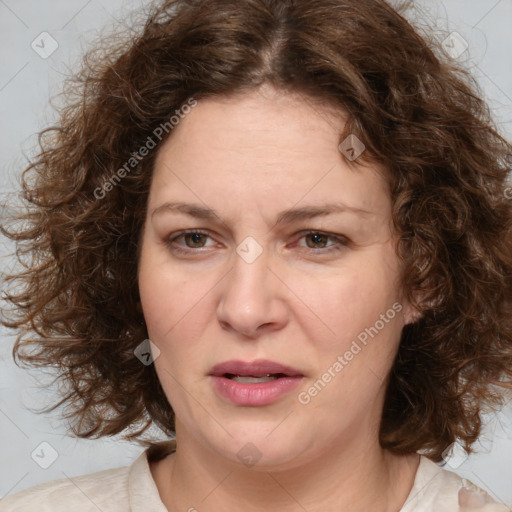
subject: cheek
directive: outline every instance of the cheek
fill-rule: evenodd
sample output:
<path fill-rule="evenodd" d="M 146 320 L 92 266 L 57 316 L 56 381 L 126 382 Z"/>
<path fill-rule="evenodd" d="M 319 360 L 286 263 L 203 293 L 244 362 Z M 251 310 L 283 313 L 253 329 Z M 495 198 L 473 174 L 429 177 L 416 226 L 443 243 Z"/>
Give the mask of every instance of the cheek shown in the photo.
<path fill-rule="evenodd" d="M 149 339 L 159 348 L 160 354 L 154 363 L 158 376 L 169 402 L 176 406 L 183 402 L 181 387 L 190 377 L 185 369 L 193 362 L 201 361 L 202 353 L 201 341 L 203 329 L 200 319 L 207 316 L 208 296 L 205 296 L 205 290 L 194 280 L 187 280 L 164 268 L 164 266 L 142 265 L 139 274 L 139 286 L 141 302 Z"/>
<path fill-rule="evenodd" d="M 318 332 L 322 331 L 324 342 L 329 348 L 336 348 L 350 342 L 361 332 L 373 325 L 391 308 L 393 304 L 400 301 L 400 296 L 397 277 L 398 270 L 394 259 L 388 258 L 386 253 L 379 251 L 372 254 L 360 255 L 343 268 L 322 279 L 307 277 L 302 287 L 304 296 L 309 298 L 307 304 L 313 312 L 318 312 L 318 317 L 322 322 L 316 321 Z M 399 325 L 401 322 L 389 322 L 386 327 Z M 389 332 L 394 329 L 386 329 L 382 331 Z"/>
<path fill-rule="evenodd" d="M 173 298 L 175 294 L 170 293 L 170 288 L 166 286 L 167 282 L 158 267 L 151 265 L 151 262 L 143 258 L 139 273 L 139 291 L 144 317 L 150 338 L 156 342 L 162 337 L 162 333 L 168 330 L 172 327 L 172 320 L 169 316 L 169 312 L 174 310 Z"/>
<path fill-rule="evenodd" d="M 378 394 L 392 365 L 398 346 L 403 325 L 401 298 L 397 280 L 398 266 L 392 252 L 376 251 L 372 254 L 358 255 L 357 261 L 352 262 L 335 274 L 319 283 L 315 287 L 313 278 L 308 286 L 313 290 L 312 300 L 322 322 L 314 319 L 309 323 L 309 328 L 303 325 L 309 339 L 313 342 L 318 364 L 316 378 L 320 378 L 319 388 L 323 388 L 323 383 L 328 382 L 329 391 L 318 400 L 317 405 L 335 402 L 354 409 L 369 406 L 369 402 Z"/>
<path fill-rule="evenodd" d="M 141 275 L 139 287 L 143 312 L 149 335 L 156 343 L 166 343 L 175 336 L 177 331 L 185 329 L 189 330 L 198 324 L 197 320 L 201 315 L 200 311 L 206 304 L 205 288 L 194 280 L 188 280 L 159 272 L 150 272 Z"/>
<path fill-rule="evenodd" d="M 163 250 L 151 242 L 143 244 L 139 265 L 138 283 L 141 302 L 144 316 L 150 338 L 157 343 L 163 342 L 182 324 L 191 324 L 191 318 L 196 318 L 198 308 L 212 286 L 204 277 L 191 276 L 171 265 Z"/>

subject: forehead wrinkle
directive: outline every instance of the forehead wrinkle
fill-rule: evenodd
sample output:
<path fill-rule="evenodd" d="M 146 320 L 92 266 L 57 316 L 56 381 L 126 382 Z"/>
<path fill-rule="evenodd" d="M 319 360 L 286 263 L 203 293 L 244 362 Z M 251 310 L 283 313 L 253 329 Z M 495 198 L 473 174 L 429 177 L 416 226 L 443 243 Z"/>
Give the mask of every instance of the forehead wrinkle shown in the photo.
<path fill-rule="evenodd" d="M 306 206 L 298 208 L 291 208 L 279 213 L 275 224 L 287 224 L 316 217 L 344 213 L 352 213 L 364 218 L 371 217 L 375 217 L 377 213 L 339 203 L 333 203 L 320 206 Z M 151 217 L 157 214 L 167 211 L 171 211 L 183 213 L 190 216 L 204 220 L 219 220 L 221 219 L 215 210 L 204 206 L 195 204 L 178 202 L 166 202 L 153 210 Z"/>

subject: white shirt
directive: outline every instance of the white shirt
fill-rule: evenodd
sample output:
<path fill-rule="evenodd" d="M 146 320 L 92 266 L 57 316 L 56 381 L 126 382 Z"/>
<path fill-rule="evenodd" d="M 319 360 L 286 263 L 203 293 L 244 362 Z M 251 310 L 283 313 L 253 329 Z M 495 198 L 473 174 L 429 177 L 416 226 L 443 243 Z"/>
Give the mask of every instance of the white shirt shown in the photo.
<path fill-rule="evenodd" d="M 161 500 L 150 470 L 149 461 L 162 458 L 175 450 L 174 440 L 145 451 L 138 456 L 131 466 L 107 470 L 69 479 L 62 479 L 40 484 L 0 500 L 0 512 L 164 512 L 168 512 Z M 510 512 L 512 509 L 493 501 L 487 493 L 452 472 L 443 469 L 425 456 L 421 456 L 420 462 L 410 494 L 400 512 L 462 512 L 466 510 L 476 512 Z M 460 501 L 485 502 L 479 506 L 468 508 L 458 506 Z M 191 504 L 191 510 L 195 507 L 200 511 L 199 504 Z"/>

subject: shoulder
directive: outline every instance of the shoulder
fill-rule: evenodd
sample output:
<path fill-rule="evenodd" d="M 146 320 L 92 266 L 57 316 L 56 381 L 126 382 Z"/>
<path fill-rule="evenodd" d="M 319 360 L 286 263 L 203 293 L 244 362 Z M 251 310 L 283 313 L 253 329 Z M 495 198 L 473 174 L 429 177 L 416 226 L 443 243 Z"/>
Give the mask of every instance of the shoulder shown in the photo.
<path fill-rule="evenodd" d="M 108 510 L 112 512 L 128 511 L 128 481 L 129 467 L 107 470 L 78 477 L 65 478 L 40 484 L 0 500 L 0 511 L 5 512 L 67 512 L 71 510 L 79 512 L 98 512 L 98 510 Z"/>
<path fill-rule="evenodd" d="M 155 460 L 159 460 L 175 450 L 175 442 L 172 440 L 154 444 L 141 453 L 130 466 L 102 471 L 78 477 L 60 479 L 35 486 L 0 500 L 0 512 L 7 512 L 83 512 L 145 512 L 149 509 L 153 512 L 168 512 L 161 501 L 158 490 L 152 476 L 149 463 Z"/>
<path fill-rule="evenodd" d="M 476 512 L 511 512 L 511 508 L 495 501 L 489 494 L 466 479 L 462 478 L 454 472 L 446 470 L 426 457 L 421 455 L 420 462 L 412 489 L 403 507 L 400 512 L 462 512 L 468 510 Z"/>

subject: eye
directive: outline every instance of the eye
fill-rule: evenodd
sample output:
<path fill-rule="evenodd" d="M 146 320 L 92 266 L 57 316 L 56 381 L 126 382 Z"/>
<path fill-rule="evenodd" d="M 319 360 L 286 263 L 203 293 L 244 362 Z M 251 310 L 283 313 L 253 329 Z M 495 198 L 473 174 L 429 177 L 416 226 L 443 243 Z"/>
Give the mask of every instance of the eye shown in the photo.
<path fill-rule="evenodd" d="M 206 243 L 210 238 L 209 234 L 202 231 L 194 230 L 190 231 L 183 231 L 175 234 L 166 240 L 166 244 L 173 250 L 179 252 L 188 252 L 191 250 L 209 247 Z"/>
<path fill-rule="evenodd" d="M 193 248 L 197 248 L 205 246 L 207 236 L 203 233 L 197 232 L 191 232 L 193 233 L 188 233 L 181 235 L 185 241 L 187 246 Z"/>
<path fill-rule="evenodd" d="M 322 248 L 326 247 L 329 240 L 329 236 L 322 233 L 313 232 L 304 236 L 306 241 L 306 245 L 310 248 Z"/>
<path fill-rule="evenodd" d="M 300 238 L 306 241 L 306 245 L 299 244 L 299 246 L 308 248 L 314 251 L 318 251 L 324 249 L 322 252 L 327 252 L 339 250 L 347 246 L 349 242 L 345 237 L 337 235 L 316 231 L 309 231 L 307 232 L 303 232 Z"/>

